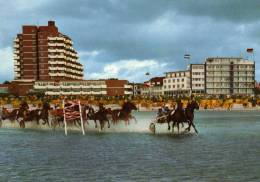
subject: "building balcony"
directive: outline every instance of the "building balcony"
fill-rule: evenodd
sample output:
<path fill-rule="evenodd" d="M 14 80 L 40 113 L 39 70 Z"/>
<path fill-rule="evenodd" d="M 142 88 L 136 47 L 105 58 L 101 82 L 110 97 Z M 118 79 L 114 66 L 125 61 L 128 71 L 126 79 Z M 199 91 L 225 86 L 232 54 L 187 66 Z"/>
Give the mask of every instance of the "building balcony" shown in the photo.
<path fill-rule="evenodd" d="M 13 53 L 15 54 L 19 54 L 20 51 L 18 50 L 14 50 Z"/>
<path fill-rule="evenodd" d="M 62 55 L 48 55 L 49 58 L 54 59 L 58 58 L 62 59 L 66 59 L 66 56 Z"/>
<path fill-rule="evenodd" d="M 124 94 L 127 95 L 132 95 L 134 93 L 131 91 L 124 91 Z"/>
<path fill-rule="evenodd" d="M 54 65 L 58 64 L 59 65 L 66 65 L 66 62 L 64 61 L 49 61 L 48 64 Z"/>
<path fill-rule="evenodd" d="M 124 85 L 124 88 L 128 89 L 127 88 L 133 89 L 131 88 L 133 88 L 132 85 Z"/>
<path fill-rule="evenodd" d="M 91 95 L 91 91 L 81 91 L 81 94 L 84 95 Z"/>
<path fill-rule="evenodd" d="M 50 76 L 66 76 L 66 74 L 64 73 L 49 73 Z"/>
<path fill-rule="evenodd" d="M 49 70 L 55 71 L 53 70 L 63 71 L 67 69 L 63 67 L 62 67 L 49 67 Z"/>
<path fill-rule="evenodd" d="M 49 95 L 61 95 L 61 92 L 48 91 L 44 94 Z"/>
<path fill-rule="evenodd" d="M 15 48 L 19 48 L 20 47 L 18 43 L 16 43 L 12 46 Z"/>

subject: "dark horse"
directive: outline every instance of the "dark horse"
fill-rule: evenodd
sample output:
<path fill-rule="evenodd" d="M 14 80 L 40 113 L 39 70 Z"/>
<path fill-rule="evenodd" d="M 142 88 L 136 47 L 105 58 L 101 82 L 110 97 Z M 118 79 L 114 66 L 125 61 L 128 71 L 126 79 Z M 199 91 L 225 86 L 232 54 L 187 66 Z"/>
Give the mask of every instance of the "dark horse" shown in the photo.
<path fill-rule="evenodd" d="M 167 121 L 168 119 L 168 125 L 171 121 L 173 122 L 172 127 L 173 133 L 174 131 L 175 124 L 177 124 L 178 132 L 179 134 L 179 124 L 188 123 L 189 125 L 189 127 L 187 129 L 189 132 L 192 125 L 196 133 L 198 133 L 195 126 L 193 122 L 194 118 L 194 111 L 195 109 L 199 109 L 199 107 L 198 103 L 194 100 L 190 101 L 184 111 L 183 108 L 183 106 L 181 102 L 178 102 L 177 104 L 177 108 L 174 113 L 170 113 L 168 116 Z M 168 129 L 170 129 L 169 127 Z"/>
<path fill-rule="evenodd" d="M 44 125 L 47 123 L 50 128 L 49 118 L 48 120 L 49 113 L 50 107 L 50 106 L 48 102 L 44 102 L 43 105 L 42 109 L 37 109 L 30 111 L 28 111 L 24 118 L 19 122 L 23 123 L 25 126 L 25 122 L 33 121 L 35 120 L 39 125 L 39 121 L 42 119 L 44 121 L 43 124 Z"/>
<path fill-rule="evenodd" d="M 132 110 L 137 110 L 137 107 L 132 102 L 128 101 L 123 104 L 122 109 L 118 109 L 112 110 L 112 118 L 113 124 L 117 124 L 119 121 L 120 120 L 124 120 L 126 125 L 129 125 L 129 121 L 132 119 L 133 119 L 137 122 L 136 118 L 131 114 L 132 112 Z"/>
<path fill-rule="evenodd" d="M 104 128 L 105 122 L 108 122 L 108 128 L 110 128 L 110 123 L 108 117 L 109 114 L 111 114 L 111 109 L 109 108 L 107 109 L 103 107 L 104 106 L 100 104 L 100 107 L 98 111 L 96 113 L 95 110 L 94 111 L 93 107 L 87 105 L 83 107 L 82 112 L 82 117 L 84 122 L 88 122 L 88 120 L 93 120 L 95 123 L 95 128 L 97 128 L 97 121 L 99 121 L 101 130 Z"/>
<path fill-rule="evenodd" d="M 199 109 L 199 105 L 195 100 L 191 100 L 193 101 L 189 102 L 185 110 L 186 121 L 187 120 L 189 124 L 189 125 L 187 129 L 186 130 L 190 131 L 190 129 L 191 125 L 194 129 L 197 134 L 198 132 L 195 126 L 193 120 L 194 122 L 194 112 L 195 108 L 197 110 Z"/>
<path fill-rule="evenodd" d="M 20 128 L 24 128 L 25 127 L 24 122 L 20 122 L 19 121 L 20 117 L 21 118 L 24 118 L 29 108 L 28 104 L 25 102 L 23 102 L 18 109 L 13 109 L 10 113 L 6 108 L 2 108 L 2 113 L 1 120 L 5 120 L 7 119 L 11 121 L 12 122 L 17 121 L 17 123 L 18 121 L 20 126 Z"/>

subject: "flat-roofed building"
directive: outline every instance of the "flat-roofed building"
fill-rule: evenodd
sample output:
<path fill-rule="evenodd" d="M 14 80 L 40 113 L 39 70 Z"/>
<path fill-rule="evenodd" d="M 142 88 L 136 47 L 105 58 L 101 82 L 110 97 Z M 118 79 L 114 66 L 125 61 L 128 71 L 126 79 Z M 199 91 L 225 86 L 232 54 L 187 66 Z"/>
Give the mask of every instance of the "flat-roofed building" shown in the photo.
<path fill-rule="evenodd" d="M 163 80 L 163 87 L 164 95 L 167 97 L 169 97 L 181 95 L 189 95 L 190 93 L 190 70 L 185 70 L 187 71 L 179 71 L 167 72 L 165 77 Z"/>
<path fill-rule="evenodd" d="M 62 80 L 58 81 L 36 81 L 34 84 L 34 91 L 39 93 L 43 93 L 46 95 L 84 95 L 105 96 L 127 96 L 132 95 L 132 86 L 128 84 L 128 81 L 124 80 L 65 80 Z"/>
<path fill-rule="evenodd" d="M 254 95 L 255 73 L 255 62 L 253 61 L 246 60 L 242 58 L 238 57 L 211 57 L 206 59 L 205 65 L 206 79 L 206 83 L 205 92 L 210 95 Z"/>
<path fill-rule="evenodd" d="M 191 78 L 190 79 L 190 88 L 192 93 L 195 94 L 204 94 L 205 92 L 205 64 L 190 64 L 189 68 L 190 70 L 190 74 Z"/>
<path fill-rule="evenodd" d="M 141 94 L 142 96 L 151 97 L 156 97 L 163 96 L 164 92 L 163 91 L 163 81 L 164 77 L 156 77 L 152 78 L 148 81 L 144 82 L 144 84 L 142 88 L 141 89 Z"/>
<path fill-rule="evenodd" d="M 58 31 L 58 27 L 56 26 L 54 21 L 49 21 L 47 26 L 25 25 L 22 28 L 22 33 L 17 35 L 14 41 L 14 72 L 15 80 L 79 80 L 83 79 L 83 66 L 79 63 L 78 58 L 78 54 L 74 49 L 72 40 L 68 36 L 63 34 Z"/>

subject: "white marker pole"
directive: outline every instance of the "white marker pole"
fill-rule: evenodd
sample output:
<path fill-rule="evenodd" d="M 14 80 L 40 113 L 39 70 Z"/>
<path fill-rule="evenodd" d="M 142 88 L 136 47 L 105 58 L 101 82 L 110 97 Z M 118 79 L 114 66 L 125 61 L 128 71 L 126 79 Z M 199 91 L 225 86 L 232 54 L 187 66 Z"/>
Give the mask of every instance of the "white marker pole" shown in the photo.
<path fill-rule="evenodd" d="M 81 122 L 81 126 L 83 135 L 85 135 L 84 124 L 82 116 L 82 112 L 81 108 L 80 99 L 78 102 L 79 106 L 80 118 Z"/>
<path fill-rule="evenodd" d="M 65 104 L 63 99 L 63 105 L 62 103 L 63 107 L 63 111 L 64 121 L 64 125 L 65 127 L 64 126 L 65 132 L 66 137 L 67 135 L 67 125 L 65 111 Z"/>

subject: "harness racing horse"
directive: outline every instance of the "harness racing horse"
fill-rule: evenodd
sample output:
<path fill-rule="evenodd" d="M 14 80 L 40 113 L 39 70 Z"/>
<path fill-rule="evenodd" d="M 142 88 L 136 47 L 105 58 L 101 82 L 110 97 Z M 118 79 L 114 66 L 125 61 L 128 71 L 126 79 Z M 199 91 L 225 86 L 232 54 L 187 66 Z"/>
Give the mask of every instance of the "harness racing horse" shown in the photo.
<path fill-rule="evenodd" d="M 95 110 L 90 106 L 84 106 L 86 107 L 82 109 L 83 113 L 82 115 L 83 119 L 84 122 L 89 120 L 93 120 L 95 123 L 95 128 L 97 128 L 97 121 L 99 121 L 101 130 L 103 130 L 104 126 L 105 126 L 105 122 L 108 122 L 108 128 L 110 128 L 110 123 L 108 117 L 109 114 L 112 114 L 112 112 L 110 108 L 107 109 L 102 106 L 100 107 L 99 111 L 95 112 Z"/>
<path fill-rule="evenodd" d="M 154 133 L 156 132 L 155 123 L 162 124 L 167 123 L 168 125 L 168 130 L 170 130 L 170 122 L 171 122 L 168 118 L 170 114 L 174 112 L 174 110 L 170 110 L 166 112 L 163 113 L 161 112 L 160 111 L 162 111 L 162 109 L 159 109 L 159 111 L 161 113 L 158 113 L 158 114 L 155 121 L 152 121 L 149 127 L 150 130 Z"/>
<path fill-rule="evenodd" d="M 195 108 L 197 110 L 199 109 L 199 105 L 194 99 L 192 102 L 188 103 L 187 108 L 186 106 L 185 112 L 186 120 L 187 120 L 189 124 L 188 128 L 185 129 L 189 131 L 190 131 L 190 127 L 192 126 L 197 134 L 198 132 L 195 126 L 193 120 L 194 122 L 194 112 Z"/>
<path fill-rule="evenodd" d="M 195 109 L 199 109 L 199 106 L 197 102 L 195 101 L 193 101 L 189 103 L 185 109 L 185 111 L 183 110 L 183 106 L 181 102 L 178 102 L 177 107 L 177 108 L 173 114 L 171 113 L 168 117 L 168 122 L 173 122 L 172 126 L 172 130 L 174 133 L 174 128 L 176 123 L 177 124 L 178 132 L 179 134 L 179 124 L 182 124 L 183 127 L 183 123 L 188 123 L 189 125 L 189 126 L 186 130 L 190 131 L 190 129 L 191 125 L 192 125 L 196 133 L 198 133 L 195 126 L 193 122 L 194 118 L 194 111 Z"/>
<path fill-rule="evenodd" d="M 13 110 L 9 112 L 6 107 L 5 109 L 4 106 L 2 109 L 2 113 L 1 120 L 5 120 L 7 119 L 11 121 L 11 122 L 15 122 L 15 121 L 19 122 L 19 123 L 20 127 L 20 128 L 24 128 L 25 126 L 24 122 L 20 122 L 19 121 L 20 118 L 24 118 L 27 112 L 27 111 L 29 108 L 28 104 L 25 102 L 24 102 L 20 105 L 19 109 L 13 109 Z"/>
<path fill-rule="evenodd" d="M 38 124 L 41 119 L 44 121 L 43 124 L 44 125 L 47 123 L 50 128 L 51 126 L 49 125 L 51 125 L 49 121 L 49 111 L 51 108 L 49 103 L 48 102 L 44 102 L 43 105 L 42 109 L 39 114 L 37 122 Z"/>
<path fill-rule="evenodd" d="M 123 104 L 122 109 L 116 109 L 111 111 L 113 124 L 117 124 L 119 121 L 120 120 L 124 120 L 126 125 L 129 125 L 129 121 L 132 119 L 134 119 L 136 123 L 137 122 L 136 118 L 131 114 L 132 112 L 132 110 L 137 110 L 137 107 L 132 102 L 128 101 Z"/>
<path fill-rule="evenodd" d="M 50 107 L 49 103 L 45 102 L 43 105 L 42 109 L 38 109 L 32 110 L 27 112 L 25 116 L 20 122 L 25 124 L 25 122 L 34 121 L 36 121 L 39 126 L 40 123 L 38 122 L 42 119 L 44 121 L 43 125 L 45 125 L 47 123 L 50 128 L 50 126 L 49 119 L 48 119 Z"/>

